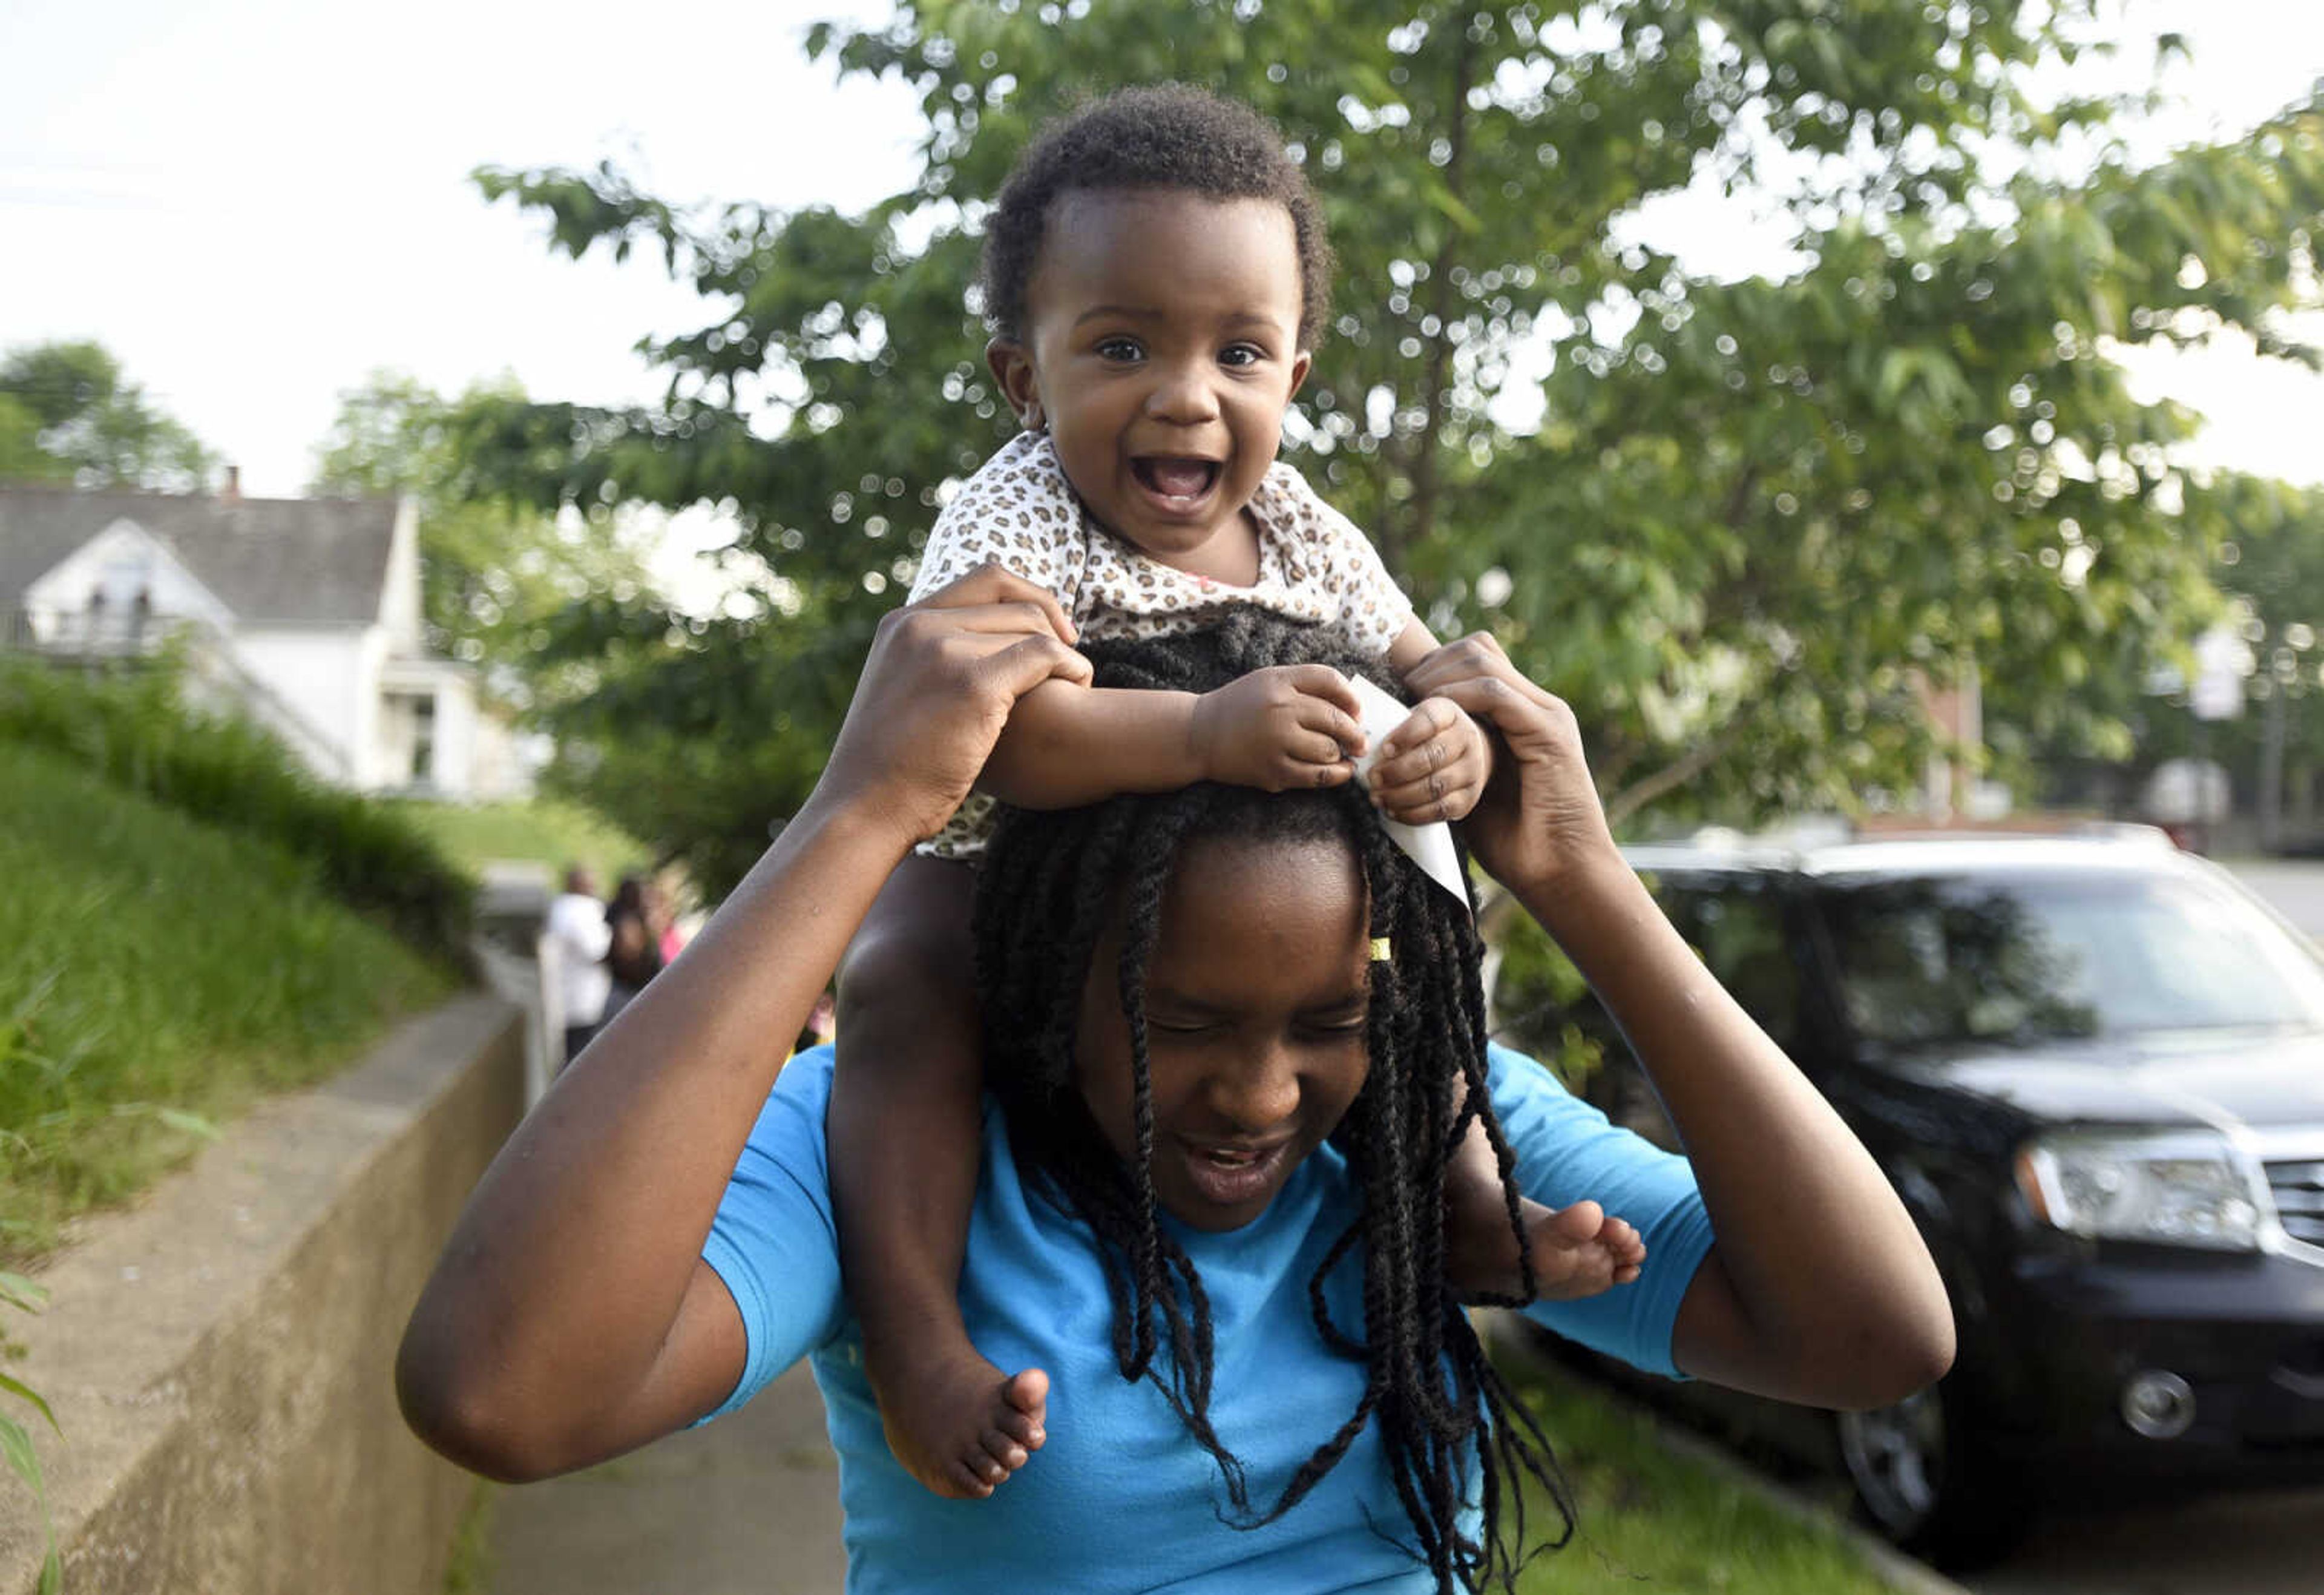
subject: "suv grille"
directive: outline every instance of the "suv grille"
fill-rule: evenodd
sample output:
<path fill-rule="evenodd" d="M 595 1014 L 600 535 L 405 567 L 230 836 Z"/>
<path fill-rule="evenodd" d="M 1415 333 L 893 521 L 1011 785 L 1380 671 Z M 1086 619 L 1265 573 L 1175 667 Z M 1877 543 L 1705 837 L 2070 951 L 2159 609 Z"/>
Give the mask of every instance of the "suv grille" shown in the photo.
<path fill-rule="evenodd" d="M 2324 1247 L 2324 1160 L 2282 1160 L 2266 1162 L 2265 1168 L 2283 1231 L 2292 1239 Z"/>

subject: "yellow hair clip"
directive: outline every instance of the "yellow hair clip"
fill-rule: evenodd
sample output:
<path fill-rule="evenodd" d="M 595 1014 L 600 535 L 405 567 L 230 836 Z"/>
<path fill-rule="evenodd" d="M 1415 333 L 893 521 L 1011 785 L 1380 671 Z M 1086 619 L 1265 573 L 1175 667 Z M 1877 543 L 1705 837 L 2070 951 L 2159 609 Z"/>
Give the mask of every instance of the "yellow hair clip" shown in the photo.
<path fill-rule="evenodd" d="M 1372 938 L 1370 942 L 1370 957 L 1372 962 L 1393 963 L 1392 938 L 1383 936 Z"/>

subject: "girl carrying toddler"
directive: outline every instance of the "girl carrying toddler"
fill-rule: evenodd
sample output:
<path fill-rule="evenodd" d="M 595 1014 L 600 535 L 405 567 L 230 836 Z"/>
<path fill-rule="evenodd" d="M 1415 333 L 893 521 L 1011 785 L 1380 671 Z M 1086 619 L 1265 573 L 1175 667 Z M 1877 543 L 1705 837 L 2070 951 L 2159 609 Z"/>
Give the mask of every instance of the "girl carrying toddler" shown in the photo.
<path fill-rule="evenodd" d="M 1438 648 L 1364 536 L 1276 456 L 1286 411 L 1306 375 L 1326 312 L 1332 260 L 1318 203 L 1271 127 L 1244 106 L 1172 85 L 1120 92 L 1047 129 L 1018 162 L 990 219 L 982 275 L 991 371 L 1022 428 L 947 503 L 931 534 L 911 597 L 917 601 L 991 562 L 1053 592 L 1082 639 L 1142 637 L 1197 628 L 1243 604 L 1328 629 L 1402 679 Z M 987 1495 L 1042 1442 L 1046 1381 L 998 1369 L 969 1343 L 954 1297 L 977 1173 L 982 1069 L 969 934 L 970 868 L 989 830 L 991 800 L 1052 809 L 1208 780 L 1273 790 L 1347 782 L 1366 746 L 1356 694 L 1329 666 L 1260 668 L 1209 693 L 1096 688 L 1052 679 L 1018 701 L 972 798 L 944 833 L 897 870 L 854 941 L 841 972 L 840 1055 L 828 1122 L 845 1277 L 890 1449 L 920 1482 L 945 1496 Z M 1561 1253 L 1524 1243 L 1551 1214 L 1512 1206 L 1494 1149 L 1472 1125 L 1447 1176 L 1448 1228 L 1457 1286 L 1480 1298 L 1530 1297 Z M 1413 825 L 1462 819 L 1490 773 L 1490 744 L 1449 699 L 1430 697 L 1386 738 L 1368 779 L 1387 816 Z"/>

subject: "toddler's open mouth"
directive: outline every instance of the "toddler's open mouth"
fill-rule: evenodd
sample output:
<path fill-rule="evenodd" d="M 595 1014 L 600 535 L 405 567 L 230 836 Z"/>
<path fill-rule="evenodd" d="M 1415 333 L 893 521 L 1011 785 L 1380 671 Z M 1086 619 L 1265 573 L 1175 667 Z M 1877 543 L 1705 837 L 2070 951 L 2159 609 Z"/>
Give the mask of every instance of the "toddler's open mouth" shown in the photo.
<path fill-rule="evenodd" d="M 1132 460 L 1133 473 L 1142 486 L 1162 499 L 1191 504 L 1207 495 L 1219 479 L 1222 467 L 1220 461 L 1179 456 L 1138 456 Z"/>

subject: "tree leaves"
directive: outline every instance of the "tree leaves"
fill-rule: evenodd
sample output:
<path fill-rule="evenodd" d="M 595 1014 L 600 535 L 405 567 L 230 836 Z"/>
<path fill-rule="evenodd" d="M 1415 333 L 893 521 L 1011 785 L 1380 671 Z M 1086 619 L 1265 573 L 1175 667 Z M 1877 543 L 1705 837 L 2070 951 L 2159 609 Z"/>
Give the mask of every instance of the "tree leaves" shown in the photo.
<path fill-rule="evenodd" d="M 486 450 L 512 452 L 539 469 L 540 446 L 501 429 L 510 414 L 531 415 L 521 391 L 508 383 L 475 386 L 457 399 L 447 399 L 406 375 L 376 372 L 364 384 L 341 394 L 339 414 L 318 455 L 315 493 L 410 496 L 418 502 L 422 619 L 430 649 L 486 668 L 485 688 L 494 696 L 531 705 L 558 697 L 556 673 L 541 666 L 554 656 L 553 639 L 570 627 L 574 609 L 595 595 L 641 590 L 648 583 L 641 559 L 617 539 L 604 516 L 596 477 L 562 492 L 560 496 L 600 507 L 598 521 L 580 512 L 565 518 L 489 491 L 468 461 Z"/>
<path fill-rule="evenodd" d="M 650 346 L 671 376 L 668 404 L 633 412 L 504 401 L 477 413 L 460 447 L 475 484 L 543 506 L 616 499 L 724 504 L 763 582 L 757 617 L 694 629 L 643 611 L 599 659 L 602 683 L 639 716 L 628 734 L 710 794 L 657 837 L 672 852 L 745 861 L 819 769 L 855 659 L 791 636 L 855 640 L 897 595 L 944 493 L 1005 435 L 971 300 L 978 212 L 1033 129 L 1089 91 L 1167 77 L 1221 86 L 1276 119 L 1322 193 L 1340 260 L 1333 322 L 1291 424 L 1296 463 L 1373 536 L 1440 633 L 1489 625 L 1525 669 L 1574 703 L 1612 806 L 1648 824 L 1858 803 L 1914 786 L 1930 740 L 1918 691 L 1973 662 L 1987 682 L 1988 719 L 2022 715 L 2106 741 L 2121 704 L 2097 689 L 2177 643 L 2216 606 L 2208 564 L 2227 525 L 2171 456 L 2194 418 L 2130 394 L 2107 340 L 2186 339 L 2233 326 L 2303 355 L 2277 311 L 2297 301 L 2324 195 L 2324 144 L 2314 104 L 2293 107 L 2247 139 L 2135 167 L 2112 136 L 2136 101 L 2037 96 L 2035 65 L 2079 51 L 2118 14 L 2111 0 L 1999 0 L 1932 15 L 1915 0 L 1613 0 L 1587 13 L 1345 0 L 1075 1 L 906 0 L 883 26 L 819 26 L 808 48 L 848 73 L 897 74 L 921 96 L 921 180 L 862 217 L 731 205 L 681 212 L 638 193 L 617 171 L 481 173 L 484 191 L 544 217 L 559 250 L 648 244 L 706 300 L 701 330 Z M 1780 171 L 1802 263 L 1784 276 L 1724 281 L 1639 237 L 1637 207 L 1702 172 L 1742 189 Z M 640 782 L 604 721 L 595 768 Z M 787 705 L 794 756 L 758 746 Z"/>
<path fill-rule="evenodd" d="M 15 349 L 0 364 L 0 480 L 56 480 L 87 489 L 122 487 L 182 493 L 200 491 L 218 462 L 185 426 L 152 407 L 139 386 L 125 380 L 117 359 L 95 342 L 53 342 Z"/>

